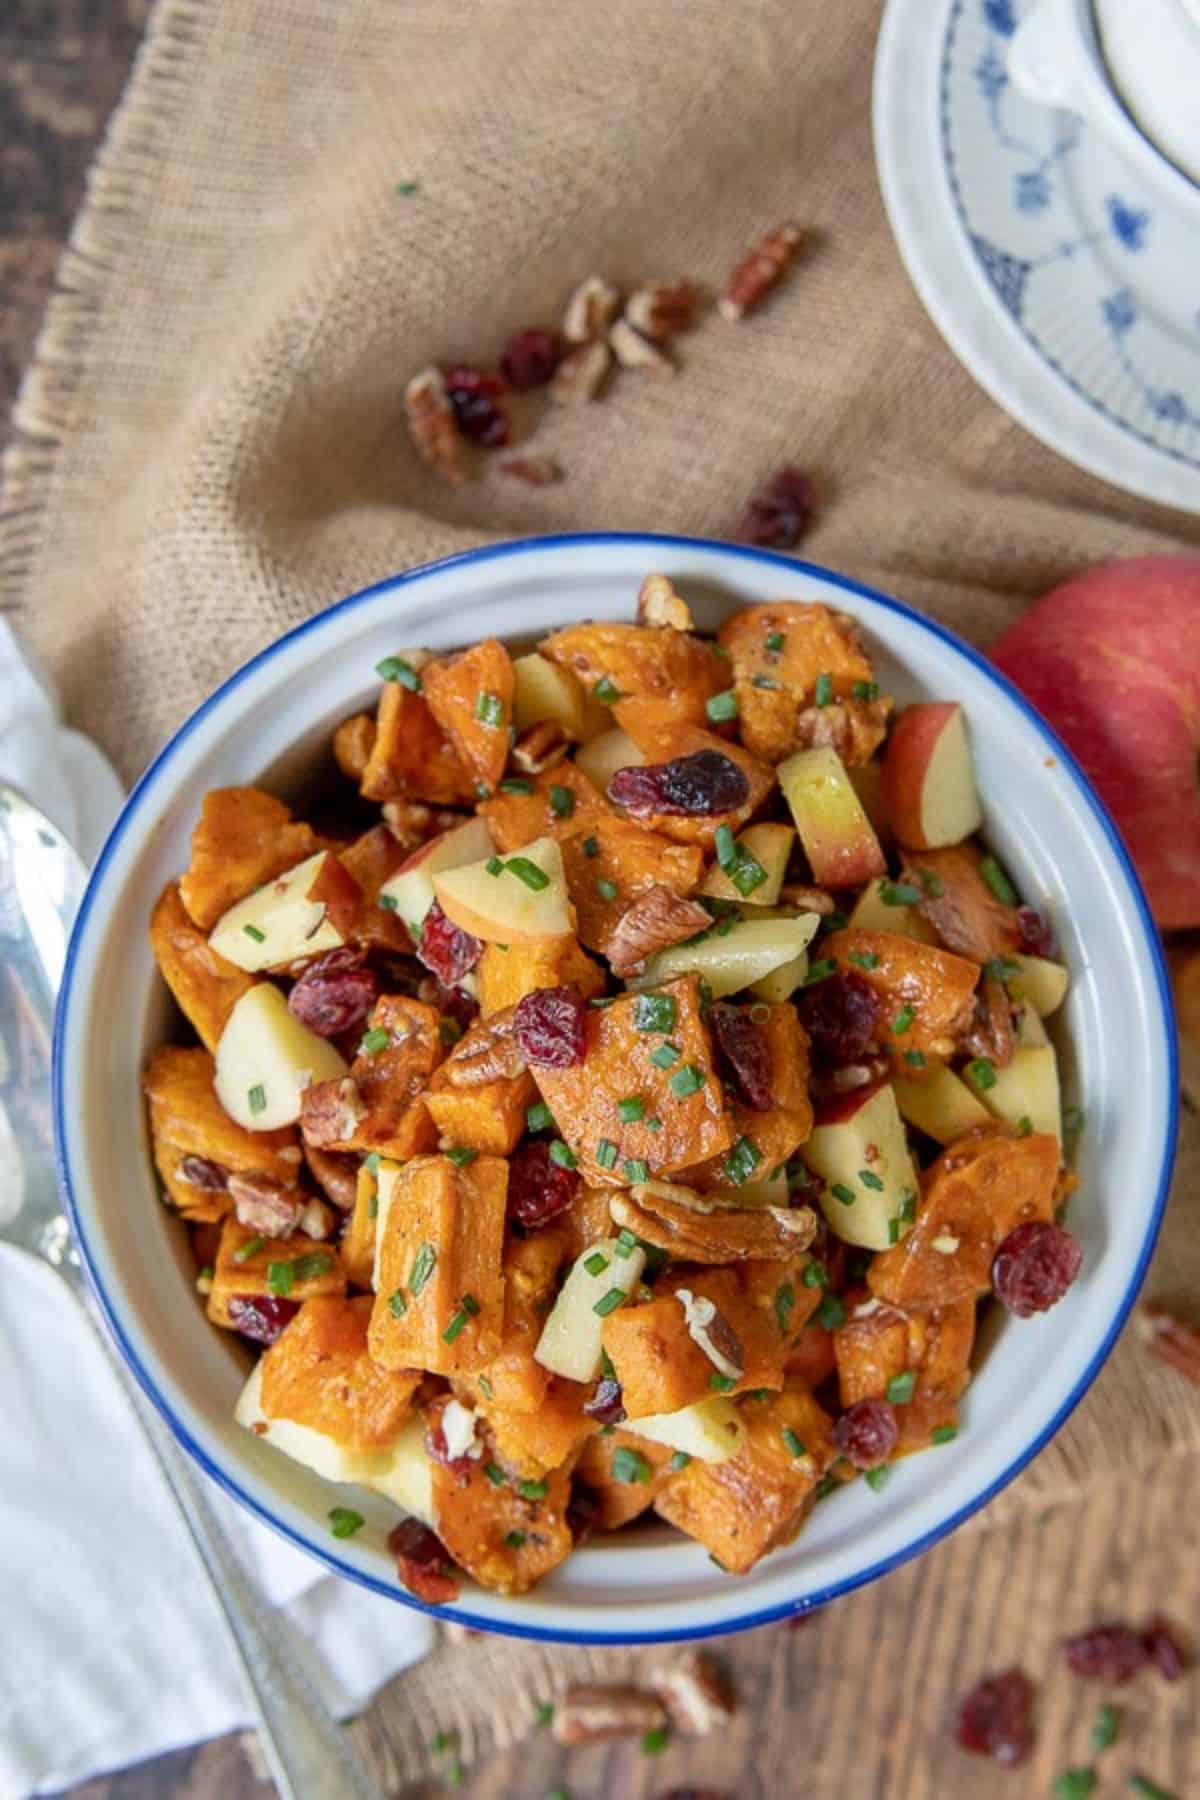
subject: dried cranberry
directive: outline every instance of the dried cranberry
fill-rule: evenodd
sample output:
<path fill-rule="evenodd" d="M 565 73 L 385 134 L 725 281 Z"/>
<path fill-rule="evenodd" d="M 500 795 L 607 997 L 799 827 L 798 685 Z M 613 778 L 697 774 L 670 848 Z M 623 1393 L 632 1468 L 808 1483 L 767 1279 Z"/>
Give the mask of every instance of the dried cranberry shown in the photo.
<path fill-rule="evenodd" d="M 516 334 L 509 341 L 501 358 L 500 365 L 503 376 L 511 388 L 518 390 L 529 390 L 547 384 L 553 377 L 561 357 L 561 348 L 558 338 L 553 332 L 532 327 Z"/>
<path fill-rule="evenodd" d="M 876 1038 L 882 1013 L 880 997 L 871 983 L 856 971 L 838 971 L 797 995 L 798 1012 L 810 1038 L 814 1059 L 826 1067 L 860 1062 Z"/>
<path fill-rule="evenodd" d="M 426 1431 L 424 1440 L 426 1449 L 431 1458 L 457 1475 L 469 1477 L 475 1465 L 475 1460 L 466 1454 L 456 1457 L 451 1457 L 442 1425 L 440 1420 L 430 1424 Z"/>
<path fill-rule="evenodd" d="M 734 535 L 738 540 L 759 546 L 784 549 L 794 546 L 802 537 L 810 524 L 815 507 L 815 493 L 811 480 L 795 467 L 785 467 L 776 473 L 764 487 L 749 502 Z"/>
<path fill-rule="evenodd" d="M 576 1547 L 586 1541 L 594 1528 L 599 1505 L 597 1498 L 589 1489 L 577 1482 L 573 1486 L 565 1515 L 566 1521 Z"/>
<path fill-rule="evenodd" d="M 250 1341 L 266 1346 L 273 1344 L 300 1309 L 299 1302 L 270 1295 L 240 1295 L 231 1297 L 228 1303 L 229 1317 L 237 1332 Z"/>
<path fill-rule="evenodd" d="M 1055 941 L 1051 926 L 1042 914 L 1032 907 L 1022 905 L 1017 912 L 1017 922 L 1021 937 L 1021 947 L 1026 953 L 1046 958 L 1054 957 Z"/>
<path fill-rule="evenodd" d="M 223 1191 L 228 1187 L 229 1171 L 222 1166 L 206 1158 L 188 1154 L 181 1159 L 176 1171 L 177 1177 L 190 1185 L 208 1191 Z"/>
<path fill-rule="evenodd" d="M 1082 1677 L 1123 1684 L 1129 1681 L 1147 1665 L 1150 1655 L 1142 1636 L 1128 1626 L 1121 1624 L 1108 1624 L 1095 1627 L 1064 1641 L 1063 1647 L 1068 1665 L 1074 1673 Z"/>
<path fill-rule="evenodd" d="M 507 416 L 497 402 L 497 398 L 504 390 L 504 382 L 497 376 L 466 365 L 447 369 L 445 377 L 447 394 L 455 413 L 456 422 L 463 435 L 489 448 L 502 447 L 508 443 L 510 435 Z"/>
<path fill-rule="evenodd" d="M 510 1159 L 507 1195 L 507 1217 L 528 1231 L 548 1223 L 568 1208 L 579 1190 L 580 1178 L 577 1171 L 565 1168 L 550 1159 L 548 1144 L 543 1140 L 531 1140 L 523 1144 Z"/>
<path fill-rule="evenodd" d="M 1032 1749 L 1034 1689 L 1029 1679 L 1021 1670 L 1014 1668 L 984 1679 L 964 1697 L 960 1704 L 956 1732 L 957 1740 L 963 1748 L 976 1754 L 989 1756 L 1002 1765 L 1013 1766 L 1025 1760 Z"/>
<path fill-rule="evenodd" d="M 1023 1318 L 1047 1311 L 1062 1298 L 1078 1275 L 1083 1260 L 1079 1241 L 1068 1231 L 1059 1225 L 1032 1221 L 1019 1226 L 1003 1240 L 993 1260 L 991 1274 L 993 1290 L 1010 1312 Z"/>
<path fill-rule="evenodd" d="M 482 942 L 453 923 L 435 901 L 425 916 L 417 949 L 417 957 L 446 987 L 455 988 L 475 966 L 483 955 L 484 946 Z"/>
<path fill-rule="evenodd" d="M 455 1576 L 455 1566 L 444 1545 L 434 1532 L 415 1518 L 407 1518 L 396 1526 L 387 1537 L 388 1549 L 396 1559 L 398 1576 L 403 1585 L 420 1600 L 433 1605 L 451 1602 L 459 1597 L 460 1585 Z"/>
<path fill-rule="evenodd" d="M 710 817 L 736 810 L 745 804 L 750 794 L 749 779 L 737 763 L 720 751 L 704 749 L 658 764 L 633 765 L 616 770 L 609 783 L 608 798 L 634 816 L 667 815 Z"/>
<path fill-rule="evenodd" d="M 1142 1633 L 1143 1643 L 1149 1660 L 1168 1681 L 1175 1681 L 1181 1678 L 1187 1667 L 1187 1657 L 1169 1622 L 1161 1616 L 1156 1616 Z"/>
<path fill-rule="evenodd" d="M 620 1383 L 613 1377 L 605 1376 L 598 1381 L 593 1395 L 583 1405 L 583 1413 L 604 1425 L 618 1424 L 627 1417 L 623 1404 L 623 1391 Z"/>
<path fill-rule="evenodd" d="M 711 1007 L 708 1020 L 719 1057 L 726 1067 L 742 1100 L 750 1109 L 765 1112 L 772 1109 L 772 1060 L 770 1042 L 750 1011 L 721 1000 Z"/>
<path fill-rule="evenodd" d="M 313 962 L 295 983 L 288 997 L 288 1009 L 298 1021 L 318 1036 L 332 1038 L 354 1029 L 364 1021 L 379 996 L 379 983 L 375 974 L 363 966 L 364 952 L 344 946 L 330 951 Z"/>
<path fill-rule="evenodd" d="M 528 1065 L 537 1068 L 562 1069 L 575 1066 L 583 1061 L 586 1053 L 587 1003 L 575 988 L 564 986 L 534 990 L 524 996 L 516 1005 L 514 1027 L 517 1044 Z"/>
<path fill-rule="evenodd" d="M 898 1429 L 894 1410 L 886 1400 L 865 1399 L 848 1408 L 836 1421 L 833 1435 L 840 1452 L 858 1469 L 871 1469 L 886 1461 L 897 1443 Z"/>

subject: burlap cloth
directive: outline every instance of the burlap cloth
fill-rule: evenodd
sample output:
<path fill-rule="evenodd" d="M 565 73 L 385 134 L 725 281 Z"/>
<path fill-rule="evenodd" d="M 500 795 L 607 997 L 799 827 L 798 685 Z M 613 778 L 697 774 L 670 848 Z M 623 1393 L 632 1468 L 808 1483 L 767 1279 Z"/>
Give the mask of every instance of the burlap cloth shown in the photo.
<path fill-rule="evenodd" d="M 131 778 L 181 718 L 232 667 L 296 620 L 377 577 L 487 537 L 604 526 L 726 534 L 753 484 L 786 460 L 816 473 L 823 503 L 805 553 L 907 598 L 984 645 L 1044 587 L 1087 561 L 1196 543 L 1197 521 L 1143 504 L 1071 468 L 1012 423 L 975 385 L 934 332 L 904 275 L 878 199 L 869 126 L 870 75 L 879 8 L 872 0 L 606 0 L 161 0 L 129 90 L 95 170 L 18 411 L 0 538 L 0 597 L 51 664 L 74 722 L 97 737 Z M 926 1648 L 937 1716 L 961 1675 L 1003 1660 L 1046 1664 L 1059 1622 L 1088 1623 L 1098 1599 L 1118 1613 L 1196 1606 L 1198 1394 L 1145 1357 L 1127 1334 L 1089 1399 L 1021 1481 L 949 1547 L 850 1602 L 814 1677 L 820 1717 L 844 1722 L 806 1782 L 809 1793 L 949 1793 L 963 1776 L 937 1772 L 937 1717 L 913 1694 L 905 1731 L 857 1729 L 863 1665 L 911 1670 L 902 1592 L 938 1615 Z M 416 461 L 401 423 L 404 380 L 426 362 L 491 357 L 514 328 L 554 320 L 571 285 L 593 270 L 630 285 L 652 274 L 685 274 L 716 286 L 753 235 L 791 215 L 815 227 L 819 245 L 766 312 L 738 328 L 712 317 L 682 345 L 683 372 L 671 384 L 627 374 L 606 403 L 548 419 L 537 440 L 568 472 L 561 486 L 527 490 L 498 474 L 453 492 Z M 495 1641 L 450 1648 L 398 1684 L 369 1723 L 397 1780 L 422 1770 L 430 1715 L 460 1726 L 469 1755 L 525 1730 L 533 1703 L 572 1671 L 572 1655 Z M 1187 1123 L 1181 1175 L 1151 1289 L 1197 1291 L 1196 1134 Z M 1090 1545 L 1086 1592 L 1031 1524 L 1052 1501 L 1079 1510 L 1064 1542 Z M 1191 1734 L 1163 1730 L 1156 1773 L 1184 1792 L 1200 1775 Z M 1136 1524 L 1149 1486 L 1159 1519 L 1177 1517 L 1169 1576 Z M 1034 1793 L 1071 1746 L 1048 1723 Z M 737 1792 L 786 1791 L 758 1776 L 749 1764 Z"/>

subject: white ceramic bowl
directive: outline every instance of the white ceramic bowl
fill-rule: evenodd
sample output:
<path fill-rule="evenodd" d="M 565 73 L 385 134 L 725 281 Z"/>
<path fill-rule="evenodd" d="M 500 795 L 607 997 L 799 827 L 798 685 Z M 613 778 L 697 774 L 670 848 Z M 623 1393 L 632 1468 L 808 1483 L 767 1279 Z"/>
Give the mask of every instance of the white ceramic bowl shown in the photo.
<path fill-rule="evenodd" d="M 698 1545 L 658 1528 L 580 1550 L 530 1597 L 507 1599 L 465 1586 L 461 1604 L 441 1611 L 471 1625 L 530 1636 L 592 1642 L 664 1639 L 742 1628 L 815 1606 L 887 1571 L 939 1539 L 1007 1483 L 1066 1418 L 1099 1369 L 1139 1288 L 1164 1206 L 1175 1132 L 1176 1077 L 1169 997 L 1155 934 L 1135 878 L 1108 819 L 1066 751 L 980 655 L 898 603 L 817 568 L 766 553 L 679 538 L 598 533 L 495 546 L 406 574 L 350 598 L 300 626 L 239 670 L 183 726 L 136 787 L 97 865 L 72 939 L 58 1022 L 55 1086 L 60 1165 L 79 1242 L 107 1319 L 143 1386 L 202 1467 L 261 1518 L 334 1569 L 405 1603 L 383 1543 L 393 1512 L 377 1496 L 355 1496 L 369 1528 L 345 1543 L 328 1534 L 333 1489 L 234 1424 L 231 1410 L 245 1369 L 237 1344 L 208 1325 L 194 1294 L 182 1235 L 158 1200 L 138 1083 L 144 1059 L 170 1028 L 170 1005 L 150 955 L 146 923 L 162 885 L 187 865 L 189 833 L 208 788 L 259 781 L 296 795 L 339 720 L 376 696 L 375 662 L 404 644 L 465 645 L 488 633 L 515 641 L 585 617 L 631 617 L 641 577 L 659 569 L 675 578 L 708 628 L 739 603 L 777 598 L 824 599 L 860 620 L 885 690 L 900 698 L 955 697 L 966 706 L 991 841 L 1029 899 L 1048 908 L 1074 979 L 1059 1037 L 1067 1047 L 1066 1094 L 1088 1109 L 1071 1224 L 1084 1242 L 1084 1274 L 1059 1307 L 1031 1322 L 990 1322 L 956 1442 L 900 1464 L 882 1496 L 861 1482 L 821 1503 L 797 1540 L 741 1579 L 722 1574 Z"/>

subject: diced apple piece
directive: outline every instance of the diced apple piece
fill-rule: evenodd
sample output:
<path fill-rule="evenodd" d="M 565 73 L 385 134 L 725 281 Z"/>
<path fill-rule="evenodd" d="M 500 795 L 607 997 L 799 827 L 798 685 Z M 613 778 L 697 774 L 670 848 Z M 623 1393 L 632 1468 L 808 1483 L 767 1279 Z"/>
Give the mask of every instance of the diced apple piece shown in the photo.
<path fill-rule="evenodd" d="M 600 1373 L 603 1319 L 636 1287 L 645 1266 L 645 1252 L 639 1247 L 627 1248 L 615 1239 L 604 1239 L 586 1249 L 570 1270 L 544 1326 L 534 1355 L 537 1362 L 554 1373 L 579 1382 L 592 1382 Z"/>
<path fill-rule="evenodd" d="M 882 794 L 890 825 L 899 843 L 911 849 L 934 849 L 958 844 L 980 828 L 983 822 L 962 706 L 954 702 L 926 702 L 907 707 L 891 727 L 882 765 Z"/>
<path fill-rule="evenodd" d="M 402 1164 L 381 1158 L 376 1175 L 374 1254 L 371 1287 L 377 1293 L 380 1287 L 380 1248 L 385 1236 L 385 1229 L 389 1211 L 396 1191 L 396 1183 Z"/>
<path fill-rule="evenodd" d="M 826 1182 L 820 1201 L 829 1226 L 842 1241 L 871 1250 L 885 1250 L 905 1236 L 914 1217 L 919 1185 L 894 1091 L 888 1083 L 853 1091 L 828 1110 L 801 1149 L 804 1162 Z"/>
<path fill-rule="evenodd" d="M 743 1423 L 733 1402 L 725 1397 L 715 1396 L 694 1403 L 675 1412 L 652 1415 L 625 1422 L 622 1428 L 633 1435 L 645 1438 L 701 1461 L 714 1464 L 726 1461 L 740 1449 L 745 1433 Z"/>
<path fill-rule="evenodd" d="M 302 1092 L 310 1083 L 344 1077 L 349 1067 L 331 1043 L 313 1033 L 291 1015 L 282 991 L 265 980 L 252 987 L 234 1006 L 216 1046 L 214 1087 L 223 1108 L 236 1123 L 255 1131 L 271 1130 L 294 1122 L 300 1117 Z"/>
<path fill-rule="evenodd" d="M 349 1449 L 327 1434 L 291 1420 L 268 1418 L 262 1407 L 263 1363 L 259 1360 L 236 1401 L 234 1416 L 237 1422 L 296 1461 L 312 1469 L 325 1479 L 345 1483 L 365 1483 L 381 1463 L 381 1452 Z"/>
<path fill-rule="evenodd" d="M 899 885 L 886 878 L 870 882 L 862 891 L 850 916 L 849 923 L 851 929 L 882 930 L 909 937 L 932 945 L 940 942 L 936 933 L 914 904 L 891 904 L 883 898 L 885 893 L 895 893 Z"/>
<path fill-rule="evenodd" d="M 738 878 L 737 882 L 718 865 L 714 864 L 700 888 L 701 893 L 754 906 L 774 906 L 778 900 L 795 836 L 793 828 L 781 824 L 763 823 L 746 827 L 735 841 L 735 849 L 742 854 L 730 872 Z M 759 877 L 748 859 L 752 859 L 763 873 Z"/>
<path fill-rule="evenodd" d="M 391 905 L 416 938 L 426 915 L 435 900 L 433 877 L 434 873 L 459 867 L 488 857 L 493 853 L 494 845 L 485 820 L 477 815 L 420 845 L 380 887 L 380 904 Z"/>
<path fill-rule="evenodd" d="M 310 898 L 312 889 L 320 880 L 331 853 L 321 851 L 272 880 L 238 902 L 220 918 L 208 937 L 212 949 L 243 970 L 254 972 L 321 954 L 344 943 L 344 937 L 333 921 L 325 898 Z"/>
<path fill-rule="evenodd" d="M 779 1004 L 789 999 L 808 977 L 810 959 L 806 949 L 749 985 L 749 991 L 771 1004 Z"/>
<path fill-rule="evenodd" d="M 801 914 L 781 919 L 737 921 L 725 935 L 709 937 L 700 942 L 672 946 L 649 957 L 644 972 L 628 985 L 638 989 L 654 987 L 690 972 L 704 977 L 715 999 L 739 992 L 804 953 L 820 922 L 817 914 Z"/>
<path fill-rule="evenodd" d="M 551 661 L 534 651 L 513 661 L 513 670 L 515 679 L 514 724 L 519 733 L 540 722 L 548 720 L 560 724 L 569 737 L 581 742 L 588 734 L 587 726 L 591 713 L 586 690 L 574 672 Z M 602 729 L 607 729 L 611 717 L 604 714 Z"/>
<path fill-rule="evenodd" d="M 600 792 L 606 794 L 609 782 L 616 771 L 623 767 L 643 765 L 648 759 L 627 733 L 617 726 L 589 739 L 576 754 L 575 765 Z"/>
<path fill-rule="evenodd" d="M 394 1442 L 382 1456 L 366 1479 L 366 1486 L 380 1493 L 406 1513 L 429 1525 L 434 1524 L 433 1466 L 425 1445 L 427 1426 L 424 1416 L 419 1411 L 406 1420 Z"/>
<path fill-rule="evenodd" d="M 463 930 L 486 942 L 540 944 L 570 935 L 573 926 L 560 847 L 557 841 L 546 836 L 502 857 L 496 855 L 450 870 L 433 873 L 434 894 L 446 915 Z"/>
<path fill-rule="evenodd" d="M 837 753 L 827 746 L 798 751 L 779 766 L 777 774 L 817 884 L 837 889 L 854 886 L 886 872 L 886 863 L 873 828 Z"/>
<path fill-rule="evenodd" d="M 988 1123 L 990 1115 L 963 1080 L 945 1065 L 936 1065 L 925 1079 L 894 1078 L 893 1085 L 898 1107 L 903 1118 L 942 1145 L 947 1145 L 974 1127 Z"/>
<path fill-rule="evenodd" d="M 968 1063 L 965 1073 L 967 1082 L 991 1114 L 1021 1128 L 1027 1120 L 1034 1133 L 1051 1135 L 1062 1141 L 1060 1084 L 1055 1049 L 1048 1039 L 1037 1012 L 1029 1004 L 1020 1017 L 1017 1047 L 1007 1068 L 999 1068 L 985 1062 Z"/>
<path fill-rule="evenodd" d="M 1017 965 L 1017 973 L 1008 977 L 1006 983 L 1010 993 L 1015 999 L 1024 1000 L 1042 1017 L 1048 1016 L 1057 1010 L 1065 997 L 1069 983 L 1069 971 L 1064 965 L 1045 958 L 1015 953 L 1008 959 Z"/>

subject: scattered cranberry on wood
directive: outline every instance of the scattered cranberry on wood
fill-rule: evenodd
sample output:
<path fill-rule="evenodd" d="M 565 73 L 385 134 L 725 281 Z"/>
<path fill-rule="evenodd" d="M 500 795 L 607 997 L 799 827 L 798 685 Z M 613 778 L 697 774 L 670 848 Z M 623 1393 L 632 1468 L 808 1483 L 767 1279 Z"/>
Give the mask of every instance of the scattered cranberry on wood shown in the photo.
<path fill-rule="evenodd" d="M 1014 1668 L 983 1679 L 961 1700 L 956 1731 L 957 1742 L 967 1751 L 989 1757 L 1007 1768 L 1025 1761 L 1033 1746 L 1034 1685 L 1020 1669 Z"/>

